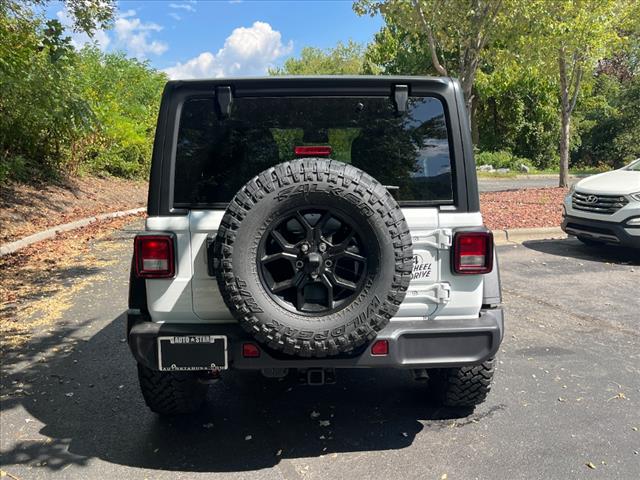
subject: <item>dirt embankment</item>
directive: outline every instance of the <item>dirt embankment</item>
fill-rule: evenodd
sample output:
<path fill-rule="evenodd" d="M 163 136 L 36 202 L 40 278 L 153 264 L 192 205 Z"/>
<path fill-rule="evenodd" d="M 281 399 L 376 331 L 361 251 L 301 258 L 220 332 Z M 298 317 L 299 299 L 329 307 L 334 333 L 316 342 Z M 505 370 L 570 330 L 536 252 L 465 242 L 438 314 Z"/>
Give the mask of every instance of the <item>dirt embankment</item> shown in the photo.
<path fill-rule="evenodd" d="M 109 178 L 84 177 L 70 180 L 58 185 L 33 185 L 11 184 L 2 187 L 0 191 L 0 244 L 8 243 L 59 224 L 65 223 L 98 214 L 146 206 L 148 184 L 146 182 Z M 493 229 L 531 228 L 559 226 L 561 221 L 562 201 L 567 191 L 562 188 L 535 188 L 519 190 L 481 193 L 481 208 L 485 223 Z"/>
<path fill-rule="evenodd" d="M 148 182 L 111 178 L 81 177 L 56 184 L 30 185 L 12 183 L 0 187 L 0 244 L 11 242 L 54 226 L 98 214 L 141 207 L 146 205 Z"/>

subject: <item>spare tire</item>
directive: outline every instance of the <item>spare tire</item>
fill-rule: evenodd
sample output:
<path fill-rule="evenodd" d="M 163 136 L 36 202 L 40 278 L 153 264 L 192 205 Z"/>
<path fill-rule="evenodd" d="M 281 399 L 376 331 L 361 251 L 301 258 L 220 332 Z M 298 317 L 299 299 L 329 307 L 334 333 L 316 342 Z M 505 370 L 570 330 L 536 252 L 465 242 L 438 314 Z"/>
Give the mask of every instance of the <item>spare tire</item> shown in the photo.
<path fill-rule="evenodd" d="M 232 199 L 222 219 L 214 247 L 217 281 L 225 303 L 243 328 L 260 342 L 275 350 L 302 357 L 321 357 L 349 352 L 372 340 L 396 313 L 405 296 L 411 275 L 413 256 L 409 229 L 399 206 L 386 188 L 362 170 L 334 160 L 311 158 L 283 163 L 264 171 L 249 181 Z"/>

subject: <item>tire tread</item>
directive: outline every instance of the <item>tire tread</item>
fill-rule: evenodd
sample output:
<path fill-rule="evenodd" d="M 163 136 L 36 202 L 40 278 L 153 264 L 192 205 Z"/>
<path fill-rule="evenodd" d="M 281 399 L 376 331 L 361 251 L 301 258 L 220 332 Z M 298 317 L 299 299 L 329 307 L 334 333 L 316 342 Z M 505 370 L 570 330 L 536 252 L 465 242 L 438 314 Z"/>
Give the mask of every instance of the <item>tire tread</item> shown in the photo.
<path fill-rule="evenodd" d="M 440 369 L 433 373 L 434 379 L 433 386 L 440 401 L 444 406 L 453 407 L 474 407 L 484 402 L 491 389 L 492 381 L 495 371 L 495 358 L 491 358 L 482 363 L 477 365 L 454 368 Z"/>
<path fill-rule="evenodd" d="M 200 409 L 206 397 L 206 385 L 200 383 L 194 374 L 186 372 L 164 372 L 152 370 L 138 363 L 138 376 L 141 390 L 147 406 L 154 412 L 163 415 L 177 415 L 193 413 Z"/>

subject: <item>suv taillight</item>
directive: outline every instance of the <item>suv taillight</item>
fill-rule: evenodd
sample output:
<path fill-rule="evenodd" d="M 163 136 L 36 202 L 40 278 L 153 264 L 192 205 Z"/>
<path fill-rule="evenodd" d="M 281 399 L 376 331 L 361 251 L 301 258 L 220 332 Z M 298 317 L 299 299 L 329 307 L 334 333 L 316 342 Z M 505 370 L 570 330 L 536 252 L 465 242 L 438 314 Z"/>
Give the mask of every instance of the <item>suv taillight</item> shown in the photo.
<path fill-rule="evenodd" d="M 168 235 L 137 235 L 134 241 L 134 258 L 137 276 L 143 278 L 172 278 L 175 273 L 174 241 L 172 236 Z"/>
<path fill-rule="evenodd" d="M 493 236 L 491 232 L 457 232 L 454 237 L 453 246 L 453 269 L 456 274 L 482 274 L 491 272 L 493 265 Z"/>

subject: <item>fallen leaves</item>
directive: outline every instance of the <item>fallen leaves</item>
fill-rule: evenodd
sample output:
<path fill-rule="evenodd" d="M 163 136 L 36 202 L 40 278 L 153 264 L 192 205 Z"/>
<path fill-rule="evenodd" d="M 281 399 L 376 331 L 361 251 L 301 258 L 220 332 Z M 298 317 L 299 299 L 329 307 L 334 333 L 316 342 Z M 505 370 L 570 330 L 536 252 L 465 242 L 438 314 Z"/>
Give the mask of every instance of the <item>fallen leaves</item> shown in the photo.
<path fill-rule="evenodd" d="M 58 321 L 73 304 L 74 297 L 77 292 L 100 277 L 99 270 L 111 263 L 100 259 L 90 251 L 90 242 L 101 240 L 101 251 L 127 249 L 126 254 L 130 254 L 130 243 L 102 241 L 108 235 L 133 221 L 135 217 L 127 217 L 94 224 L 82 229 L 61 234 L 53 239 L 38 243 L 18 252 L 0 258 L 0 335 L 3 349 L 17 349 L 27 341 L 34 330 L 51 325 Z"/>
<path fill-rule="evenodd" d="M 624 392 L 618 392 L 617 394 L 607 400 L 608 401 L 614 400 L 617 399 L 621 399 L 626 400 L 627 398 Z"/>
<path fill-rule="evenodd" d="M 20 480 L 19 478 L 3 470 L 0 470 L 0 478 L 9 478 L 13 480 Z"/>

